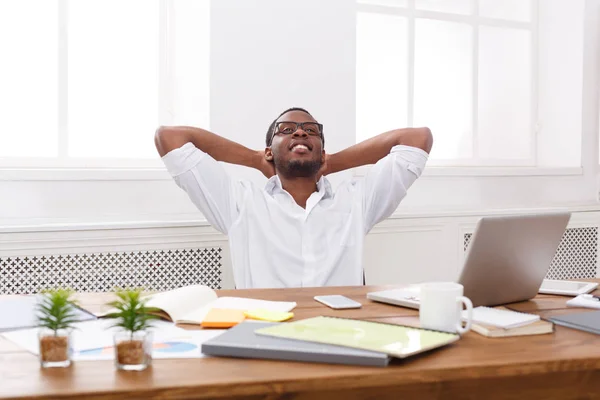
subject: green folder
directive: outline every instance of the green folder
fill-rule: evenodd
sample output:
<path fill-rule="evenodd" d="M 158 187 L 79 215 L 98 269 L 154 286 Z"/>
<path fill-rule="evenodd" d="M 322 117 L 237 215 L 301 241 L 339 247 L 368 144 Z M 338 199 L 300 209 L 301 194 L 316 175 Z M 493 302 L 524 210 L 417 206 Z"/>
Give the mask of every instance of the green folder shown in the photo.
<path fill-rule="evenodd" d="M 343 346 L 385 353 L 398 358 L 403 358 L 449 344 L 458 340 L 460 336 L 456 334 L 398 325 L 332 317 L 315 317 L 307 319 L 291 322 L 256 330 L 255 334 L 298 340 Z"/>

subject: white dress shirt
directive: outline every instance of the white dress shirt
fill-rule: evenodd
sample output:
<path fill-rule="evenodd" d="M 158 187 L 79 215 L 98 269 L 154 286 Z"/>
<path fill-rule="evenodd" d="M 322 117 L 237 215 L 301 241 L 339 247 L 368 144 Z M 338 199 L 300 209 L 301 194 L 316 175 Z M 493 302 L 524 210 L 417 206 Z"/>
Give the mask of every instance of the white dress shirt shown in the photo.
<path fill-rule="evenodd" d="M 228 175 L 221 164 L 189 143 L 165 155 L 163 161 L 179 187 L 186 191 L 192 201 L 216 229 L 229 236 L 234 277 L 236 288 L 265 288 L 361 285 L 363 281 L 362 257 L 364 237 L 374 225 L 391 215 L 405 196 L 409 187 L 421 175 L 428 157 L 427 153 L 417 148 L 399 145 L 394 147 L 388 155 L 371 167 L 364 178 L 342 183 L 334 193 L 327 178 L 322 177 L 317 184 L 317 191 L 310 196 L 304 209 L 297 204 L 289 193 L 284 190 L 278 176 L 271 177 L 263 189 L 249 182 L 237 180 Z"/>

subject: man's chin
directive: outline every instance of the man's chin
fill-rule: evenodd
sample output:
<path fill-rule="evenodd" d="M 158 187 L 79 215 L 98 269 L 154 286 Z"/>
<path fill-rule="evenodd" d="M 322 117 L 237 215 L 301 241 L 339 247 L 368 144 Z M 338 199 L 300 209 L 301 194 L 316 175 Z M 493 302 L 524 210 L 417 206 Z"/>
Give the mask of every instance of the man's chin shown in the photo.
<path fill-rule="evenodd" d="M 288 162 L 286 166 L 283 170 L 285 170 L 284 174 L 290 177 L 302 177 L 307 178 L 316 176 L 317 172 L 318 172 L 322 165 L 322 161 L 310 160 L 295 160 L 293 159 Z"/>

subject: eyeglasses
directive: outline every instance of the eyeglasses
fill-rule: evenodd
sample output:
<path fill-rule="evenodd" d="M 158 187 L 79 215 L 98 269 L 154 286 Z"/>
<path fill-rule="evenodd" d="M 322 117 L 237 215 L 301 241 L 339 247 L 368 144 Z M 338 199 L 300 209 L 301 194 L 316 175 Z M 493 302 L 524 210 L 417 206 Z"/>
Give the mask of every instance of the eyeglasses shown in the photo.
<path fill-rule="evenodd" d="M 276 122 L 271 139 L 271 143 L 275 134 L 289 135 L 294 133 L 300 128 L 310 136 L 314 136 L 322 138 L 323 125 L 319 123 L 313 122 L 302 122 L 302 123 L 287 121 Z"/>

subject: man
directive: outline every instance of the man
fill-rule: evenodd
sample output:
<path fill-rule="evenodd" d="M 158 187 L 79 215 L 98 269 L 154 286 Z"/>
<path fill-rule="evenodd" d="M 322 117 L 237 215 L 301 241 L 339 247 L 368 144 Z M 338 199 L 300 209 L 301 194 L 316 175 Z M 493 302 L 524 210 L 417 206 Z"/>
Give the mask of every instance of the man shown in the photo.
<path fill-rule="evenodd" d="M 392 214 L 406 194 L 407 189 L 420 175 L 425 166 L 433 140 L 428 128 L 411 128 L 389 131 L 334 154 L 325 154 L 323 128 L 305 109 L 292 108 L 285 111 L 274 120 L 266 134 L 266 150 L 255 151 L 202 129 L 187 127 L 159 127 L 155 136 L 156 147 L 171 175 L 215 228 L 229 236 L 236 288 L 299 287 L 353 285 L 363 284 L 364 276 L 362 262 L 364 237 L 374 225 Z M 231 178 L 217 160 L 259 169 L 269 180 L 264 188 Z M 324 175 L 367 164 L 375 164 L 362 180 L 344 183 L 334 192 Z"/>

